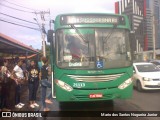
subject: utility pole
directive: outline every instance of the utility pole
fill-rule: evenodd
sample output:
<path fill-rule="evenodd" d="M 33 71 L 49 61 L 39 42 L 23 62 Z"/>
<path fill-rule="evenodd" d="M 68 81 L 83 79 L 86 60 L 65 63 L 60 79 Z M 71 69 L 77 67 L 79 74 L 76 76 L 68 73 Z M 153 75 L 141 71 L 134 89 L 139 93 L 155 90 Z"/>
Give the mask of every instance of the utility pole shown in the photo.
<path fill-rule="evenodd" d="M 155 46 L 155 34 L 156 36 L 155 31 L 155 16 L 153 14 L 152 18 L 153 22 L 153 59 L 156 59 Z"/>
<path fill-rule="evenodd" d="M 41 20 L 41 27 L 40 25 L 37 20 L 38 19 L 33 19 L 35 20 L 36 20 L 36 21 L 39 26 L 41 33 L 42 42 L 42 46 L 43 56 L 46 57 L 46 44 L 45 37 L 46 33 L 45 28 L 45 16 L 44 18 L 45 14 L 50 14 L 50 12 L 49 11 L 45 12 L 47 11 L 41 11 L 39 12 L 35 12 L 36 16 L 38 14 L 40 14 Z"/>

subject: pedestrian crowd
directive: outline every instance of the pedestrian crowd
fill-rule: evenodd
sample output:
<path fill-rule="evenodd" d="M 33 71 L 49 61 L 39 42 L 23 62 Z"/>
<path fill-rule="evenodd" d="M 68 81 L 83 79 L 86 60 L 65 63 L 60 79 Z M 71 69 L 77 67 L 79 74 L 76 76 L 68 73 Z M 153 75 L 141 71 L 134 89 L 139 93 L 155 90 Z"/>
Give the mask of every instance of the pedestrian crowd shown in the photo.
<path fill-rule="evenodd" d="M 40 86 L 39 84 L 41 84 L 41 97 L 42 106 L 44 111 L 49 111 L 49 109 L 46 105 L 46 103 L 51 104 L 52 104 L 52 102 L 51 97 L 52 99 L 51 89 L 47 99 L 46 96 L 47 88 L 51 88 L 51 80 L 47 79 L 51 76 L 51 68 L 50 68 L 48 63 L 49 63 L 48 59 L 46 57 L 42 57 L 41 59 L 42 60 L 38 62 L 34 60 L 30 60 L 30 62 L 20 59 L 17 56 L 15 59 L 9 60 L 4 59 L 0 59 L 0 111 L 11 111 L 11 107 L 9 103 L 11 102 L 10 99 L 10 87 L 13 87 L 13 85 L 9 84 L 11 81 L 14 85 L 14 92 L 12 91 L 14 94 L 15 92 L 14 99 L 14 107 L 19 109 L 24 108 L 22 107 L 26 105 L 25 104 L 21 102 L 21 95 L 23 84 L 28 84 L 28 95 L 29 107 L 32 108 L 36 108 L 41 106 L 37 103 L 37 93 L 38 89 Z"/>

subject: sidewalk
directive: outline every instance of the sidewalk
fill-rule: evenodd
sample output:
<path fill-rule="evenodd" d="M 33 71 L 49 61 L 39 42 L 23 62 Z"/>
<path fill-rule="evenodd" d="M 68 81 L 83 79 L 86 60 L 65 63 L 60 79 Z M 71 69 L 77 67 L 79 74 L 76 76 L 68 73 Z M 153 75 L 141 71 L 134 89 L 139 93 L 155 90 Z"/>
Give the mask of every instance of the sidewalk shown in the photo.
<path fill-rule="evenodd" d="M 39 112 L 43 111 L 41 100 L 41 87 L 39 83 L 39 87 L 37 93 L 37 98 L 36 103 L 39 104 L 39 107 L 33 108 L 32 109 L 29 105 L 29 96 L 28 83 L 24 83 L 26 84 L 22 85 L 21 92 L 21 102 L 25 104 L 23 108 L 20 109 L 16 108 L 15 108 L 14 104 L 15 100 L 14 97 L 15 99 L 14 93 L 15 95 L 15 87 L 13 86 L 11 86 L 11 90 L 9 91 L 11 91 L 10 98 L 10 103 L 8 103 L 12 113 L 15 112 L 23 112 L 21 113 L 30 112 L 37 112 L 41 111 Z M 29 117 L 31 118 L 26 118 L 14 117 L 16 118 L 10 117 L 5 117 L 7 118 L 3 117 L 5 118 L 0 118 L 0 120 L 35 120 L 35 119 L 37 120 L 37 118 L 31 117 L 33 118 Z M 57 104 L 55 108 L 55 105 L 56 104 L 49 104 L 47 105 L 51 111 L 52 110 L 55 109 L 53 108 L 59 109 L 57 108 L 58 106 Z M 48 96 L 48 94 L 51 89 L 47 89 L 47 95 L 45 96 Z M 52 102 L 54 101 L 53 99 Z M 1 115 L 1 111 L 0 113 Z"/>
<path fill-rule="evenodd" d="M 12 105 L 11 110 L 11 111 L 15 112 L 13 111 L 17 112 L 15 111 L 22 112 L 20 111 L 24 112 L 35 111 L 33 112 L 38 111 L 36 112 L 40 111 L 43 111 L 41 100 L 41 86 L 39 86 L 39 88 L 37 92 L 37 101 L 36 101 L 39 105 L 39 107 L 34 108 L 30 108 L 29 103 L 29 98 L 28 95 L 29 95 L 28 91 L 29 93 L 28 88 L 28 84 L 24 84 L 26 85 L 23 85 L 21 91 L 22 89 L 21 94 L 21 102 L 25 104 L 23 108 L 20 109 L 16 108 Z M 36 118 L 0 118 L 0 120 L 33 120 Z M 14 101 L 11 101 L 11 103 L 14 103 Z M 52 104 L 49 106 L 52 107 Z M 46 90 L 48 91 L 51 89 Z"/>
<path fill-rule="evenodd" d="M 40 106 L 40 107 L 36 108 L 34 108 L 34 109 L 29 107 L 29 96 L 28 98 L 29 93 L 28 88 L 28 84 L 24 84 L 26 85 L 22 85 L 21 92 L 21 102 L 25 104 L 23 108 L 19 109 L 14 107 L 15 106 L 12 106 L 11 111 L 39 111 L 41 107 L 41 106 L 40 95 L 40 86 L 37 92 L 37 101 L 36 101 Z"/>

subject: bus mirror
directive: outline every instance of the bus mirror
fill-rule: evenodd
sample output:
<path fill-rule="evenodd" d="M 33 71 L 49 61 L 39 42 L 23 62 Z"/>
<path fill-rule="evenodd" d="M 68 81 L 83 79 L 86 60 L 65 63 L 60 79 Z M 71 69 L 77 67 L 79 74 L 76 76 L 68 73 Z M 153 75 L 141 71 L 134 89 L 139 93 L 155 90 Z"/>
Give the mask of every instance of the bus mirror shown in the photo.
<path fill-rule="evenodd" d="M 47 42 L 49 42 L 53 41 L 54 37 L 54 30 L 48 30 L 47 37 Z"/>

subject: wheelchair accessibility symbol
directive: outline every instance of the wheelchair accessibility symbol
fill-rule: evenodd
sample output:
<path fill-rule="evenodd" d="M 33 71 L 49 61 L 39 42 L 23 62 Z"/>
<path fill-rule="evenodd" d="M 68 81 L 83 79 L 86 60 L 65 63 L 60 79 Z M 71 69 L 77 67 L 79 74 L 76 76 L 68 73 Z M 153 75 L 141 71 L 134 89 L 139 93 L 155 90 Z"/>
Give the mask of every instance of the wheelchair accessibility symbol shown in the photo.
<path fill-rule="evenodd" d="M 97 68 L 103 68 L 103 62 L 102 61 L 98 61 L 96 62 Z"/>

